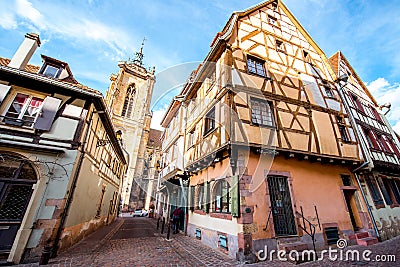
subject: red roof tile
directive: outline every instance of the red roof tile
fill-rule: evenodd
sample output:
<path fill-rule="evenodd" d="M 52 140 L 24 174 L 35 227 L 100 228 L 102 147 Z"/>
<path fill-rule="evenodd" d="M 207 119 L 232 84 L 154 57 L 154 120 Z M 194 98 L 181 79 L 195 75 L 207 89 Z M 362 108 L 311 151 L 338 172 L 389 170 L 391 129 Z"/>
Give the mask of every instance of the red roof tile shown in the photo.
<path fill-rule="evenodd" d="M 101 94 L 101 92 L 97 90 L 90 88 L 87 86 L 81 84 L 77 81 L 73 77 L 71 72 L 68 66 L 68 71 L 72 75 L 63 79 L 62 80 L 48 77 L 47 78 L 56 80 L 64 83 L 87 91 L 93 93 Z M 41 67 L 39 66 L 28 64 L 25 69 L 25 71 L 38 75 L 42 76 L 42 75 L 38 73 Z M 8 66 L 8 65 L 11 60 L 7 58 L 0 57 L 0 66 Z"/>
<path fill-rule="evenodd" d="M 161 143 L 161 139 L 162 131 L 154 129 L 150 129 L 149 134 L 148 144 L 151 144 L 155 146 L 156 147 L 161 147 L 162 141 Z"/>

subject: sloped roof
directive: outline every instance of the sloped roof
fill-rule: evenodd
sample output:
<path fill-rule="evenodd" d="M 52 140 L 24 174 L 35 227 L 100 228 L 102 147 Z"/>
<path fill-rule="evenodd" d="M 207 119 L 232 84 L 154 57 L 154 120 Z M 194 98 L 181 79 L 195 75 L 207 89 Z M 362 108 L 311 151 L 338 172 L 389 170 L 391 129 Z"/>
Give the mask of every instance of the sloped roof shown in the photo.
<path fill-rule="evenodd" d="M 70 76 L 60 80 L 55 78 L 48 77 L 38 73 L 41 68 L 41 67 L 36 65 L 28 64 L 24 70 L 24 71 L 37 75 L 41 77 L 45 77 L 51 80 L 53 80 L 61 82 L 65 84 L 74 86 L 80 89 L 82 89 L 91 93 L 94 93 L 102 95 L 100 91 L 90 88 L 89 87 L 82 84 L 75 80 L 70 69 L 68 64 L 66 63 L 53 58 L 42 55 L 42 57 L 57 61 L 63 64 L 70 75 Z M 11 59 L 0 57 L 0 66 L 5 66 L 6 68 L 11 60 Z"/>
<path fill-rule="evenodd" d="M 365 92 L 371 100 L 376 106 L 379 106 L 377 102 L 373 96 L 358 75 L 352 66 L 346 58 L 341 51 L 337 51 L 334 55 L 329 58 L 331 65 L 333 68 L 337 76 L 339 75 L 339 65 L 341 61 L 344 61 L 347 66 L 352 73 L 353 77 L 354 76 Z"/>
<path fill-rule="evenodd" d="M 38 73 L 40 69 L 40 66 L 39 66 L 28 64 L 25 69 L 27 71 L 33 73 Z M 0 57 L 0 65 L 5 66 L 6 66 L 10 63 L 11 59 Z"/>
<path fill-rule="evenodd" d="M 155 146 L 156 147 L 161 147 L 162 144 L 161 139 L 162 131 L 154 129 L 150 129 L 149 134 L 148 144 L 151 144 Z"/>

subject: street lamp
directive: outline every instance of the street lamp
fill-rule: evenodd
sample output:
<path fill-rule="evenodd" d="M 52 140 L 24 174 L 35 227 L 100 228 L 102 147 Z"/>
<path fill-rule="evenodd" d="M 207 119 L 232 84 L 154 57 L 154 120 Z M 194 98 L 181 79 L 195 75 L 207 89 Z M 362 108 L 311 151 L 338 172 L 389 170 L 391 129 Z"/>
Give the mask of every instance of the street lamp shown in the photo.
<path fill-rule="evenodd" d="M 380 108 L 378 109 L 382 110 L 383 108 L 387 108 L 387 110 L 384 114 L 384 115 L 388 115 L 386 114 L 390 111 L 391 107 L 391 103 L 389 102 L 386 103 L 382 105 L 378 107 Z"/>
<path fill-rule="evenodd" d="M 99 139 L 97 142 L 96 147 L 104 146 L 108 144 L 109 143 L 113 143 L 117 142 L 117 143 L 121 142 L 122 138 L 122 132 L 123 131 L 119 130 L 115 132 L 117 141 L 113 141 L 108 139 Z"/>

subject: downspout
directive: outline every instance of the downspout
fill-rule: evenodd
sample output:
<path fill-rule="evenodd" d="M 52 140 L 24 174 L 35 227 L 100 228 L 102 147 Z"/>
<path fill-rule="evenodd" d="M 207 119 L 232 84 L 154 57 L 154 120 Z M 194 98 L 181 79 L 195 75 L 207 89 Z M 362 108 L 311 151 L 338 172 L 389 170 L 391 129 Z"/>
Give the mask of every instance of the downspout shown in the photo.
<path fill-rule="evenodd" d="M 367 167 L 370 169 L 374 168 L 373 162 L 370 161 L 370 157 L 367 154 L 367 150 L 363 141 L 362 140 L 357 127 L 357 124 L 351 112 L 351 110 L 346 98 L 343 94 L 342 89 L 347 85 L 347 81 L 343 86 L 338 85 L 338 83 L 334 83 L 339 86 L 338 91 L 340 96 L 349 115 L 350 121 L 354 130 L 356 138 L 357 137 L 358 137 L 359 145 L 360 143 L 362 153 L 366 161 L 363 163 L 358 167 L 351 172 L 353 172 L 363 197 L 365 203 L 367 207 L 368 213 L 372 221 L 373 226 L 376 234 L 379 241 L 381 241 L 381 238 L 371 209 L 368 200 L 362 187 L 361 184 L 359 177 L 356 173 Z"/>
<path fill-rule="evenodd" d="M 61 213 L 61 217 L 59 226 L 55 235 L 55 236 L 54 240 L 50 246 L 51 246 L 50 256 L 53 258 L 57 256 L 58 245 L 65 223 L 71 203 L 72 203 L 73 197 L 78 179 L 80 173 L 83 160 L 86 153 L 85 152 L 85 147 L 87 138 L 89 134 L 92 123 L 93 113 L 94 115 L 95 111 L 92 111 L 89 121 L 90 121 L 89 125 L 86 131 L 85 136 L 82 143 L 81 149 L 81 153 L 77 163 L 77 167 L 73 175 L 71 184 L 70 191 L 66 200 L 65 206 L 63 212 Z"/>
<path fill-rule="evenodd" d="M 357 174 L 357 171 L 362 170 L 370 162 L 366 161 L 360 166 L 353 171 L 353 172 L 355 176 L 359 187 L 366 205 L 367 207 L 368 212 L 371 218 L 374 229 L 377 237 L 380 242 L 382 241 L 381 238 L 379 231 L 370 206 L 363 189 L 361 185 L 361 183 Z"/>

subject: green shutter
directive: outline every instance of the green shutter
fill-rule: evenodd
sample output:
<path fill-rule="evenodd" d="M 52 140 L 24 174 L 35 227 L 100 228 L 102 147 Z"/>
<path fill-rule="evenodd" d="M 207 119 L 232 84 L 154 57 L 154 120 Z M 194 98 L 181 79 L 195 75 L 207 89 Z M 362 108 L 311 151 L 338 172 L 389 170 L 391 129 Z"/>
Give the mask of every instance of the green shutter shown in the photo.
<path fill-rule="evenodd" d="M 189 204 L 189 209 L 193 211 L 194 209 L 195 190 L 195 186 L 190 186 L 189 195 L 188 197 L 189 201 L 188 206 Z"/>
<path fill-rule="evenodd" d="M 209 182 L 205 182 L 204 185 L 204 190 L 203 207 L 203 211 L 207 213 L 208 213 L 209 209 L 209 195 L 210 195 L 209 191 L 210 189 Z"/>
<path fill-rule="evenodd" d="M 239 209 L 240 211 L 239 202 L 239 196 L 240 198 L 239 191 L 239 181 L 238 176 L 232 176 L 231 178 L 231 182 L 230 186 L 231 186 L 230 192 L 231 202 L 231 208 L 230 206 L 232 216 L 237 217 L 239 217 Z"/>

